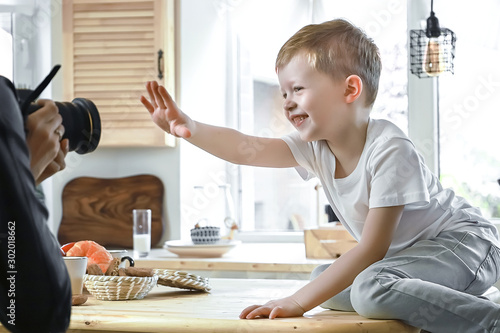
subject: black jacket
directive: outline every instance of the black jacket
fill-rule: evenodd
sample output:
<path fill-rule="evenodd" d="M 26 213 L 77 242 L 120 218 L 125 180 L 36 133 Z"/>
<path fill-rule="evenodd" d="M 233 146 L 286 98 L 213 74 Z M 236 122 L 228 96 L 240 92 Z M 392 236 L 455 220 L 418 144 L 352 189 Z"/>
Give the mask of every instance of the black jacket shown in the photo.
<path fill-rule="evenodd" d="M 46 223 L 48 212 L 46 208 L 36 197 L 34 180 L 30 170 L 29 153 L 25 138 L 24 123 L 12 83 L 0 75 L 0 322 L 12 332 L 65 332 L 69 324 L 71 309 L 71 290 L 69 277 L 59 249 L 59 244 Z"/>

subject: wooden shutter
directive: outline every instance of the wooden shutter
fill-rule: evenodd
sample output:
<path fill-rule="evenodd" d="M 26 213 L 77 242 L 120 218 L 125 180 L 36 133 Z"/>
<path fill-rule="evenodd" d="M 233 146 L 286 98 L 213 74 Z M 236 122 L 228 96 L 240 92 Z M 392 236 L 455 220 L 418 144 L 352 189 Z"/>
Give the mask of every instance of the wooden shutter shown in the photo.
<path fill-rule="evenodd" d="M 140 96 L 146 94 L 145 81 L 156 80 L 167 87 L 174 96 L 174 16 L 173 0 L 63 0 L 63 36 L 64 59 L 63 64 L 65 93 L 65 100 L 81 97 L 92 100 L 98 108 L 102 124 L 101 140 L 98 146 L 159 146 L 172 145 L 176 141 L 160 129 L 152 122 L 148 113 L 139 100 Z M 163 78 L 159 78 L 159 67 L 163 72 Z M 159 60 L 159 51 L 164 54 Z"/>

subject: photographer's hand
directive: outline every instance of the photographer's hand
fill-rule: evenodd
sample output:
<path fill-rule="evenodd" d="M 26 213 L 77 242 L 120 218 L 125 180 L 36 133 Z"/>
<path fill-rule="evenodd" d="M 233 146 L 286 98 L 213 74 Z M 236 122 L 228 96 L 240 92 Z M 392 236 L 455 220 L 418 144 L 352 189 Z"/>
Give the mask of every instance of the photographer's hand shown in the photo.
<path fill-rule="evenodd" d="M 60 142 L 60 148 L 54 160 L 52 160 L 42 172 L 38 178 L 35 177 L 36 185 L 40 184 L 42 181 L 48 178 L 58 172 L 62 170 L 66 167 L 65 158 L 69 150 L 69 139 L 65 139 Z"/>
<path fill-rule="evenodd" d="M 54 102 L 49 100 L 39 100 L 37 103 L 43 107 L 28 116 L 26 126 L 28 132 L 26 140 L 30 151 L 31 169 L 34 178 L 37 184 L 58 171 L 63 169 L 65 165 L 64 160 L 68 150 L 68 145 L 67 140 L 60 141 L 64 133 L 64 128 L 62 125 L 62 119 Z"/>

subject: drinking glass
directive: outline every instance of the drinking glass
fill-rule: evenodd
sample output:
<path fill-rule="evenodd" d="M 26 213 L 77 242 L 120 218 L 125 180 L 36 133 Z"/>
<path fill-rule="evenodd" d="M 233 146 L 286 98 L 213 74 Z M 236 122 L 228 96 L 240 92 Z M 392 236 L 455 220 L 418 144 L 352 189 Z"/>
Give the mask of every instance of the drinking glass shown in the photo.
<path fill-rule="evenodd" d="M 149 253 L 151 249 L 151 209 L 133 209 L 133 243 L 134 257 L 146 257 Z"/>

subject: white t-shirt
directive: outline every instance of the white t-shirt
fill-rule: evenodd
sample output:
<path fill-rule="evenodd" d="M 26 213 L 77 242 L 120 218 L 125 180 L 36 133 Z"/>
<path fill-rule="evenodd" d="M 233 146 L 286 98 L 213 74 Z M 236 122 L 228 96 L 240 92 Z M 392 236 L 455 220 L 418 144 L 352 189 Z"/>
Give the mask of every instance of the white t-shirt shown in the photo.
<path fill-rule="evenodd" d="M 495 242 L 499 239 L 497 230 L 488 220 L 483 217 L 478 209 L 470 205 L 463 198 L 456 196 L 452 189 L 443 189 L 438 179 L 427 167 L 411 141 L 398 127 L 389 121 L 371 119 L 368 126 L 366 142 L 356 169 L 345 178 L 335 179 L 335 157 L 325 141 L 303 142 L 297 131 L 282 138 L 289 146 L 297 162 L 303 169 L 297 168 L 303 179 L 318 177 L 322 184 L 327 198 L 338 218 L 356 240 L 360 240 L 364 223 L 370 208 L 405 205 L 403 213 L 387 255 L 388 257 L 420 240 L 433 238 L 441 232 L 461 229 L 474 232 Z"/>

